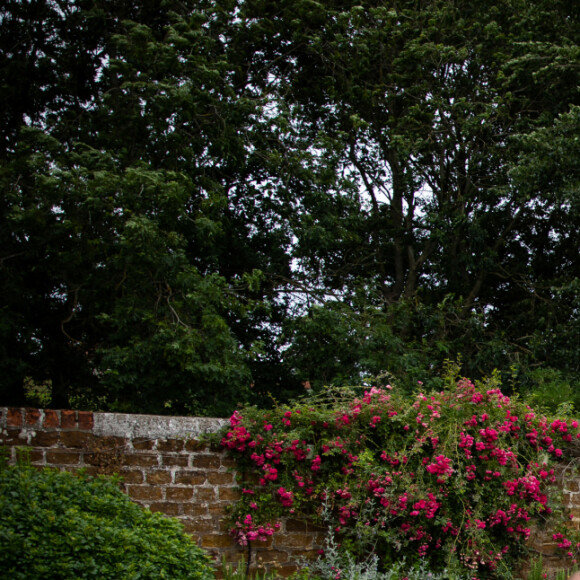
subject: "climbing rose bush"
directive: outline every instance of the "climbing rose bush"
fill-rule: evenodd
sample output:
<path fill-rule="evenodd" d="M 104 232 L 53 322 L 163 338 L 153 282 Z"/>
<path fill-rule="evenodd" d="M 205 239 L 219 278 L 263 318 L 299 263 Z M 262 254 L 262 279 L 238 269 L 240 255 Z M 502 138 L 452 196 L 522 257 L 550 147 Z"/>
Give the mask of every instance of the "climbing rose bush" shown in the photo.
<path fill-rule="evenodd" d="M 268 539 L 279 527 L 281 518 L 289 516 L 325 526 L 337 537 L 345 550 L 362 559 L 376 553 L 385 569 L 404 555 L 409 562 L 426 561 L 434 572 L 444 568 L 462 573 L 469 571 L 472 578 L 511 578 L 514 565 L 523 554 L 533 523 L 563 522 L 555 475 L 559 462 L 563 461 L 571 444 L 580 437 L 578 421 L 543 417 L 518 399 L 503 395 L 497 375 L 475 387 L 471 380 L 448 377 L 446 389 L 441 392 L 420 392 L 413 400 L 399 396 L 392 387 L 362 389 L 357 397 L 355 389 L 336 389 L 305 398 L 292 405 L 265 410 L 249 407 L 234 413 L 220 443 L 235 456 L 245 486 L 233 513 L 231 532 L 241 544 Z M 578 546 L 569 529 L 553 528 L 553 539 L 572 559 Z"/>

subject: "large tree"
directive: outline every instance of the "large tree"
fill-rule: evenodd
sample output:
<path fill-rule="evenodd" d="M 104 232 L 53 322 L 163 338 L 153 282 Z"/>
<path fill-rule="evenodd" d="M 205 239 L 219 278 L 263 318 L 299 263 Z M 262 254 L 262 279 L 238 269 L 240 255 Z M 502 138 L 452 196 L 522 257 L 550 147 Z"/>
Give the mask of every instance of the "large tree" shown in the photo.
<path fill-rule="evenodd" d="M 375 2 L 292 0 L 100 2 L 54 0 L 10 2 L 4 6 L 0 23 L 2 87 L 0 257 L 2 306 L 0 356 L 2 399 L 22 403 L 25 385 L 51 384 L 54 404 L 161 412 L 226 413 L 238 402 L 268 391 L 282 398 L 310 383 L 359 381 L 362 375 L 388 371 L 408 386 L 435 373 L 444 359 L 462 353 L 466 372 L 473 376 L 514 367 L 523 386 L 555 375 L 565 385 L 579 375 L 577 183 L 575 132 L 580 69 L 577 65 L 580 16 L 572 2 L 519 1 L 476 3 L 459 0 Z"/>

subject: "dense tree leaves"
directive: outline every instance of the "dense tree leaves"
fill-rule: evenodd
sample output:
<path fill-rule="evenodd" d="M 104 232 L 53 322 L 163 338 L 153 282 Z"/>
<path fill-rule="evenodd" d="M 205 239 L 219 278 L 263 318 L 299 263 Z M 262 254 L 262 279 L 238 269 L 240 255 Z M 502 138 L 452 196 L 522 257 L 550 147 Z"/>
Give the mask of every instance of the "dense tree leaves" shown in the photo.
<path fill-rule="evenodd" d="M 382 2 L 314 1 L 89 2 L 31 1 L 6 3 L 0 21 L 2 91 L 5 104 L 2 114 L 0 267 L 2 399 L 13 404 L 24 402 L 23 384 L 52 384 L 53 404 L 160 412 L 225 413 L 246 398 L 286 397 L 308 384 L 359 382 L 364 375 L 391 373 L 409 388 L 436 373 L 445 358 L 463 354 L 464 371 L 475 378 L 497 367 L 511 373 L 522 388 L 534 388 L 556 367 L 564 384 L 579 376 L 577 157 L 580 15 L 572 2 L 514 1 L 479 4 L 462 0 Z"/>

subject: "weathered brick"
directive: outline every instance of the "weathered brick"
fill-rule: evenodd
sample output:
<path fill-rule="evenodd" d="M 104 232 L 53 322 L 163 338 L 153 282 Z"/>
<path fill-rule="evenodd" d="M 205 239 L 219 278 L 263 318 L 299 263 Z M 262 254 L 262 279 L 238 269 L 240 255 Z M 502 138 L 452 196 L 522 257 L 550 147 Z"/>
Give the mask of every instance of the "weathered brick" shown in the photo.
<path fill-rule="evenodd" d="M 84 432 L 74 431 L 63 431 L 60 435 L 60 439 L 62 443 L 65 447 L 80 448 L 86 448 L 92 439 L 92 434 Z"/>
<path fill-rule="evenodd" d="M 223 502 L 217 501 L 219 502 L 213 502 L 208 505 L 208 513 L 218 521 L 226 516 L 228 509 L 227 511 L 228 506 L 231 506 L 231 503 L 227 502 Z"/>
<path fill-rule="evenodd" d="M 186 467 L 188 466 L 189 458 L 187 455 L 169 455 L 165 454 L 161 456 L 161 461 L 164 466 L 172 467 L 170 466 Z"/>
<path fill-rule="evenodd" d="M 206 505 L 202 505 L 195 503 L 187 503 L 182 505 L 182 510 L 184 515 L 196 518 L 203 518 L 209 516 L 208 508 Z"/>
<path fill-rule="evenodd" d="M 174 484 L 180 484 L 196 486 L 204 484 L 206 480 L 206 474 L 196 471 L 185 470 L 175 471 L 175 475 Z"/>
<path fill-rule="evenodd" d="M 216 529 L 223 533 L 228 533 L 231 527 L 230 514 L 231 513 L 227 512 L 224 514 L 220 514 L 219 516 L 215 514 L 213 516 L 216 522 Z"/>
<path fill-rule="evenodd" d="M 220 455 L 221 466 L 226 468 L 229 469 L 235 469 L 237 465 L 235 459 L 229 457 L 224 454 Z"/>
<path fill-rule="evenodd" d="M 187 519 L 187 532 L 198 536 L 215 533 L 217 530 L 214 524 L 213 520 L 209 519 L 199 518 L 193 519 Z M 185 524 L 185 520 L 183 523 Z"/>
<path fill-rule="evenodd" d="M 23 422 L 23 418 L 22 411 L 16 408 L 7 408 L 6 423 L 8 427 L 17 427 L 21 426 Z"/>
<path fill-rule="evenodd" d="M 82 467 L 83 471 L 83 472 L 92 477 L 96 477 L 96 476 L 100 475 L 100 471 L 98 467 L 94 466 L 86 466 L 86 465 Z"/>
<path fill-rule="evenodd" d="M 52 429 L 53 428 L 58 428 L 60 422 L 58 412 L 54 410 L 45 410 L 44 413 L 43 427 Z"/>
<path fill-rule="evenodd" d="M 195 454 L 192 459 L 192 465 L 194 468 L 207 469 L 213 469 L 217 470 L 220 466 L 220 461 L 219 457 L 215 455 L 203 454 Z"/>
<path fill-rule="evenodd" d="M 195 490 L 195 496 L 198 501 L 215 501 L 216 497 L 215 489 L 208 487 L 196 487 Z"/>
<path fill-rule="evenodd" d="M 166 487 L 166 499 L 174 501 L 187 501 L 193 499 L 193 489 L 190 487 Z"/>
<path fill-rule="evenodd" d="M 234 474 L 230 472 L 208 472 L 208 483 L 215 485 L 234 485 Z"/>
<path fill-rule="evenodd" d="M 139 450 L 150 450 L 154 449 L 156 443 L 156 439 L 142 438 L 135 438 L 132 442 L 134 449 Z"/>
<path fill-rule="evenodd" d="M 60 441 L 60 436 L 61 434 L 57 431 L 37 431 L 31 439 L 30 444 L 34 446 L 45 447 L 51 447 L 57 445 Z"/>
<path fill-rule="evenodd" d="M 291 576 L 297 571 L 298 567 L 297 565 L 293 565 L 292 564 L 288 565 L 279 567 L 276 567 L 276 576 L 278 577 L 287 578 Z"/>
<path fill-rule="evenodd" d="M 120 473 L 120 475 L 125 483 L 131 484 L 139 484 L 144 482 L 144 476 L 142 471 L 138 470 L 134 470 L 123 468 Z"/>
<path fill-rule="evenodd" d="M 170 452 L 180 452 L 184 447 L 184 441 L 180 439 L 159 439 L 157 443 L 157 449 L 161 451 Z"/>
<path fill-rule="evenodd" d="M 48 450 L 46 453 L 46 460 L 48 464 L 61 465 L 75 465 L 79 464 L 80 460 L 80 452 L 56 449 L 54 450 Z"/>
<path fill-rule="evenodd" d="M 304 521 L 293 519 L 287 519 L 285 522 L 285 526 L 284 528 L 286 532 L 309 533 L 315 533 L 324 532 L 327 530 L 321 526 L 316 526 L 310 523 Z"/>
<path fill-rule="evenodd" d="M 192 439 L 185 442 L 185 450 L 189 452 L 199 452 L 203 451 L 207 449 L 207 444 L 204 442 L 199 441 L 194 439 Z"/>
<path fill-rule="evenodd" d="M 235 542 L 233 538 L 227 536 L 215 534 L 209 534 L 201 537 L 201 546 L 204 548 L 220 548 L 231 547 Z"/>
<path fill-rule="evenodd" d="M 23 440 L 20 436 L 23 431 L 19 428 L 16 428 L 8 428 L 4 430 L 5 432 L 0 431 L 0 444 L 8 446 L 17 446 L 23 444 Z"/>
<path fill-rule="evenodd" d="M 218 490 L 219 498 L 220 500 L 232 502 L 232 501 L 236 501 L 241 497 L 241 492 L 237 488 L 229 487 L 220 487 Z"/>
<path fill-rule="evenodd" d="M 136 466 L 149 467 L 158 466 L 158 456 L 154 454 L 130 454 L 125 457 L 124 464 L 128 466 Z"/>
<path fill-rule="evenodd" d="M 94 424 L 94 419 L 93 412 L 87 411 L 78 411 L 78 428 L 82 430 L 89 431 L 93 430 Z"/>
<path fill-rule="evenodd" d="M 150 511 L 155 512 L 159 512 L 169 516 L 175 516 L 179 515 L 179 504 L 171 502 L 154 502 L 149 507 Z"/>
<path fill-rule="evenodd" d="M 76 412 L 73 410 L 60 410 L 61 420 L 60 425 L 62 429 L 73 429 L 77 428 Z"/>
<path fill-rule="evenodd" d="M 165 484 L 171 483 L 171 472 L 163 470 L 156 470 L 146 474 L 147 483 L 152 484 L 164 485 Z"/>
<path fill-rule="evenodd" d="M 29 426 L 34 426 L 38 423 L 41 416 L 41 410 L 34 408 L 26 408 L 25 411 L 25 424 Z"/>
<path fill-rule="evenodd" d="M 310 548 L 312 545 L 313 537 L 307 534 L 302 534 L 289 533 L 278 536 L 276 539 L 276 545 L 285 547 L 286 548 Z"/>
<path fill-rule="evenodd" d="M 255 557 L 256 564 L 259 568 L 261 564 L 274 564 L 287 563 L 289 559 L 287 552 L 280 550 L 270 549 L 266 551 L 257 549 L 259 550 Z"/>
<path fill-rule="evenodd" d="M 30 463 L 34 464 L 45 465 L 46 461 L 45 452 L 39 449 L 27 449 L 28 459 Z"/>
<path fill-rule="evenodd" d="M 133 499 L 143 501 L 154 501 L 162 499 L 162 493 L 161 488 L 147 485 L 128 485 L 127 488 L 129 496 Z"/>

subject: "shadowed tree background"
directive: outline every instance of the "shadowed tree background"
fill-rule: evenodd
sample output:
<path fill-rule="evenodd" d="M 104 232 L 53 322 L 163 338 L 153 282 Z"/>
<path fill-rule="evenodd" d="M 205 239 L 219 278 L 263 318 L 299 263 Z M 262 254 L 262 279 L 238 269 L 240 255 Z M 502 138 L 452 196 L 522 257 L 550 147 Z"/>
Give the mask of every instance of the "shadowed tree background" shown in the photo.
<path fill-rule="evenodd" d="M 0 81 L 3 105 L 0 115 L 0 398 L 5 405 L 28 403 L 144 412 L 225 415 L 243 401 L 267 404 L 270 395 L 283 400 L 309 385 L 360 383 L 365 376 L 388 376 L 410 392 L 420 379 L 436 386 L 444 359 L 461 357 L 464 373 L 475 378 L 499 368 L 515 390 L 531 394 L 544 406 L 580 401 L 580 285 L 579 185 L 580 121 L 580 8 L 572 1 L 513 0 L 478 3 L 455 0 L 372 2 L 293 0 L 97 2 L 64 0 L 7 1 L 0 12 Z"/>

